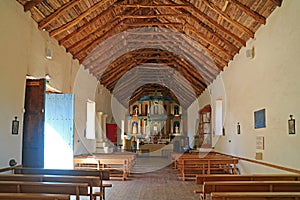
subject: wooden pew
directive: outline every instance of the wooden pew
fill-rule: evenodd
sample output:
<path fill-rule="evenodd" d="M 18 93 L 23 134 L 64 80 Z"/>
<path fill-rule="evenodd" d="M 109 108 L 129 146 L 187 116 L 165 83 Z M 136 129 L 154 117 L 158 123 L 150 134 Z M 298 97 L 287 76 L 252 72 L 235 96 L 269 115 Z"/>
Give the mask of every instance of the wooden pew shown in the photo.
<path fill-rule="evenodd" d="M 74 161 L 74 168 L 77 169 L 95 169 L 109 171 L 110 173 L 110 177 L 120 177 L 123 179 L 121 180 L 126 180 L 128 177 L 130 173 L 130 167 L 128 163 L 128 158 L 117 158 L 113 156 L 115 158 L 108 158 L 110 157 L 102 158 L 75 158 Z"/>
<path fill-rule="evenodd" d="M 61 194 L 65 194 L 76 195 L 76 200 L 80 200 L 80 195 L 85 195 L 85 196 L 89 195 L 88 190 L 88 184 L 86 183 L 72 183 L 50 182 L 33 182 L 23 181 L 25 182 L 19 181 L 0 181 L 0 193 L 30 193 Z"/>
<path fill-rule="evenodd" d="M 268 199 L 285 200 L 300 200 L 300 192 L 231 192 L 233 193 L 225 192 L 215 192 L 211 193 L 211 200 L 244 200 L 242 199 L 249 200 L 264 200 Z"/>
<path fill-rule="evenodd" d="M 221 173 L 236 173 L 236 166 L 238 162 L 238 159 L 232 158 L 226 158 L 222 159 L 183 159 L 181 160 L 181 164 L 180 173 L 182 177 L 182 180 L 186 180 L 187 177 L 195 179 L 198 174 L 202 174 Z M 233 165 L 234 166 L 232 172 L 231 171 L 231 165 Z"/>
<path fill-rule="evenodd" d="M 205 200 L 205 197 L 213 192 L 299 192 L 300 190 L 300 181 L 218 181 L 212 182 L 214 181 L 207 181 L 209 182 L 204 182 L 202 190 L 197 190 L 194 192 L 199 193 L 200 193 L 200 197 Z"/>
<path fill-rule="evenodd" d="M 114 152 L 116 153 L 108 154 L 98 154 L 91 156 L 78 156 L 74 158 L 74 169 L 78 169 L 89 168 L 98 169 L 100 168 L 99 163 L 102 159 L 110 159 L 114 160 L 118 159 L 122 160 L 126 159 L 126 167 L 128 172 L 128 176 L 136 161 L 136 154 L 129 153 L 123 152 Z"/>
<path fill-rule="evenodd" d="M 98 194 L 101 198 L 105 199 L 105 189 L 113 186 L 111 185 L 113 184 L 105 184 L 104 185 L 103 180 L 109 180 L 109 173 L 108 171 L 96 170 L 78 170 L 58 169 L 53 169 L 33 168 L 15 168 L 13 172 L 15 173 L 13 174 L 19 174 L 38 175 L 42 175 L 69 176 L 70 177 L 65 177 L 64 180 L 61 176 L 61 179 L 66 181 L 66 179 L 67 179 L 75 181 L 77 176 L 90 177 L 96 177 L 98 180 L 97 184 L 93 182 L 87 182 L 89 183 L 90 190 L 91 192 L 93 187 L 99 187 L 100 189 L 100 194 L 99 192 L 95 193 L 90 192 L 91 199 L 95 198 Z M 46 177 L 48 181 L 52 178 L 49 176 Z M 77 180 L 80 181 L 80 179 Z M 92 181 L 92 179 L 89 180 Z M 45 180 L 46 176 L 44 179 Z"/>
<path fill-rule="evenodd" d="M 300 174 L 233 174 L 209 174 L 211 175 L 205 174 L 200 174 L 196 176 L 196 184 L 204 185 L 203 184 L 204 182 L 209 181 L 300 181 Z"/>
<path fill-rule="evenodd" d="M 202 160 L 205 159 L 207 160 L 212 159 L 218 159 L 216 160 L 225 159 L 233 159 L 233 157 L 225 155 L 214 153 L 186 153 L 184 154 L 183 154 L 175 160 L 174 164 L 174 168 L 180 170 L 182 166 L 182 160 L 187 160 L 192 159 L 190 160 L 198 159 Z"/>
<path fill-rule="evenodd" d="M 90 199 L 93 199 L 93 187 L 100 187 L 101 185 L 99 177 L 93 176 L 72 176 L 52 175 L 41 175 L 23 174 L 0 174 L 0 181 L 19 181 L 38 182 L 52 182 L 81 183 L 88 183 L 89 188 L 89 192 L 91 197 Z"/>
<path fill-rule="evenodd" d="M 58 194 L 52 194 L 34 193 L 0 193 L 0 199 L 3 200 L 39 200 L 70 200 L 70 195 Z"/>
<path fill-rule="evenodd" d="M 128 164 L 128 160 L 126 159 L 99 159 L 100 167 L 100 169 L 104 170 L 108 170 L 110 171 L 110 175 L 119 176 L 123 179 L 121 180 L 125 180 L 127 179 L 130 172 L 130 170 Z"/>

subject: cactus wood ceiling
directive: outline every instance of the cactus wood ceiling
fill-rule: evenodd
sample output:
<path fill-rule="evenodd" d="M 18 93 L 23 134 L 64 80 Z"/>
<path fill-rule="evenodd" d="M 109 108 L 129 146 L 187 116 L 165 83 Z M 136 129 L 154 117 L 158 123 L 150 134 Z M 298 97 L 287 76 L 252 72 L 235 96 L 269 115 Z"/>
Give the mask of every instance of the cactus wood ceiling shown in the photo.
<path fill-rule="evenodd" d="M 276 8 L 281 6 L 283 0 L 17 0 L 24 8 L 24 12 L 30 12 L 32 17 L 37 23 L 39 29 L 47 31 L 51 37 L 55 38 L 58 42 L 94 76 L 124 105 L 128 105 L 128 102 L 137 100 L 145 95 L 156 93 L 169 96 L 186 108 L 194 101 L 229 63 L 250 38 L 254 38 L 256 32 L 260 26 L 265 24 L 268 17 Z"/>

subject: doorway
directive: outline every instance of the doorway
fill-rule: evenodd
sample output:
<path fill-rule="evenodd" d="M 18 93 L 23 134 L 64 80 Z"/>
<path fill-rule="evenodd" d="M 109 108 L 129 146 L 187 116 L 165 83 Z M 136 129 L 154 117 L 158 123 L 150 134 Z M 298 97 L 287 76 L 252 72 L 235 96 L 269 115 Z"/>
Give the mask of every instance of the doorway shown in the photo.
<path fill-rule="evenodd" d="M 73 169 L 73 160 L 74 128 L 74 94 L 46 94 L 46 83 L 45 79 L 27 79 L 26 82 L 25 105 L 23 133 L 22 162 L 23 167 L 40 168 L 65 169 Z"/>

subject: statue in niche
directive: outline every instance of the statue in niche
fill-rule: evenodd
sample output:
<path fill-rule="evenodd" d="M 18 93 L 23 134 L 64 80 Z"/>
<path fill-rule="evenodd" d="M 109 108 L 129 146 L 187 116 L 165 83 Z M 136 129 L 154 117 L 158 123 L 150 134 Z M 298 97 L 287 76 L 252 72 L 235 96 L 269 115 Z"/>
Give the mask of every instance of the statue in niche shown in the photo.
<path fill-rule="evenodd" d="M 179 115 L 179 106 L 175 105 L 174 108 L 174 115 Z"/>
<path fill-rule="evenodd" d="M 175 133 L 179 133 L 179 128 L 176 124 L 175 129 Z"/>
<path fill-rule="evenodd" d="M 159 103 L 155 102 L 154 107 L 154 114 L 158 114 L 158 104 Z"/>
<path fill-rule="evenodd" d="M 133 122 L 132 125 L 132 132 L 133 134 L 137 134 L 138 123 L 137 122 Z"/>
<path fill-rule="evenodd" d="M 134 105 L 133 108 L 133 115 L 138 115 L 139 110 L 137 105 Z"/>
<path fill-rule="evenodd" d="M 173 125 L 173 129 L 174 133 L 179 133 L 180 125 L 179 121 L 175 121 Z"/>

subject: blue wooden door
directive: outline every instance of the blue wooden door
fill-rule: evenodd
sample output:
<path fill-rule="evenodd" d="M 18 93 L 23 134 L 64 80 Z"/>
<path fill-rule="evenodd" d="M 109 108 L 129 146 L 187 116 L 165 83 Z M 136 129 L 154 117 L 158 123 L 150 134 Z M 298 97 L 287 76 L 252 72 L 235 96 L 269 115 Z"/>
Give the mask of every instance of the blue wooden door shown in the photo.
<path fill-rule="evenodd" d="M 45 107 L 45 126 L 44 149 L 44 162 L 45 168 L 56 169 L 73 169 L 74 128 L 74 94 L 46 94 Z"/>

